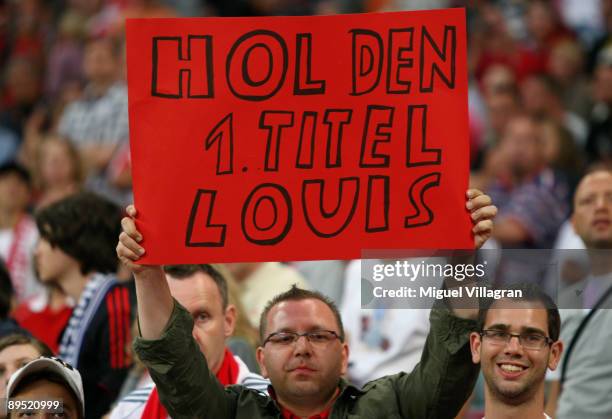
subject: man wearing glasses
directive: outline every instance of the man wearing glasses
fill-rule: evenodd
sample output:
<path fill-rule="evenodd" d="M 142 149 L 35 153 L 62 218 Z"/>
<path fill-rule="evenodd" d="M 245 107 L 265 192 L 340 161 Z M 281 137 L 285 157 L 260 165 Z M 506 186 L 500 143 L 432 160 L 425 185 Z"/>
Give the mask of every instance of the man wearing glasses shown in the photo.
<path fill-rule="evenodd" d="M 137 293 L 139 322 L 141 337 L 135 341 L 135 351 L 147 367 L 158 388 L 160 399 L 173 418 L 249 419 L 298 419 L 328 419 L 454 418 L 470 394 L 479 369 L 470 362 L 469 334 L 476 326 L 475 321 L 454 316 L 448 309 L 431 310 L 431 328 L 421 362 L 413 372 L 383 377 L 367 384 L 360 390 L 342 379 L 347 369 L 349 349 L 345 342 L 341 318 L 335 305 L 320 294 L 294 288 L 274 298 L 264 310 L 260 324 L 261 344 L 256 353 L 263 375 L 271 380 L 270 397 L 241 386 L 222 387 L 212 376 L 191 335 L 192 320 L 187 311 L 173 300 L 160 267 L 135 264 L 146 250 L 140 245 L 144 239 L 135 226 L 136 209 L 130 205 L 122 222 L 123 227 L 116 253 L 124 264 L 134 272 Z M 477 190 L 467 192 L 467 203 L 474 225 L 474 247 L 478 249 L 491 234 L 492 219 L 497 211 L 488 196 Z"/>
<path fill-rule="evenodd" d="M 515 287 L 523 293 L 521 298 L 493 300 L 486 302 L 479 312 L 479 332 L 472 333 L 470 339 L 473 363 L 480 363 L 485 382 L 485 418 L 504 419 L 551 419 L 544 412 L 544 381 L 547 369 L 556 370 L 564 345 L 559 341 L 560 317 L 556 305 L 549 296 L 533 286 L 526 285 Z"/>

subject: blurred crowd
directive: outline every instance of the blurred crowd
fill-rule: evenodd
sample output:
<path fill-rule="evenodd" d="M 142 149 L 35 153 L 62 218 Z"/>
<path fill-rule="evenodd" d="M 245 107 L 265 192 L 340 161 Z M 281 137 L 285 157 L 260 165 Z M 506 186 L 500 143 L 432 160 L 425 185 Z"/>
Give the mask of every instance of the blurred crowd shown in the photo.
<path fill-rule="evenodd" d="M 0 258 L 8 274 L 3 276 L 0 293 L 0 333 L 3 337 L 25 329 L 49 347 L 37 353 L 59 353 L 62 334 L 83 294 L 67 292 L 51 275 L 43 278 L 36 262 L 44 257 L 39 238 L 50 240 L 59 232 L 49 232 L 36 214 L 81 191 L 94 192 L 120 208 L 132 202 L 124 35 L 125 17 L 138 17 L 301 15 L 467 7 L 468 45 L 471 185 L 488 193 L 500 210 L 490 248 L 540 249 L 585 247 L 568 222 L 573 206 L 572 198 L 581 176 L 594 168 L 612 166 L 612 0 L 232 0 L 0 0 Z M 230 297 L 241 306 L 240 338 L 233 348 L 253 370 L 258 370 L 250 349 L 257 344 L 258 317 L 268 300 L 296 283 L 322 292 L 340 305 L 353 351 L 349 372 L 353 380 L 362 384 L 378 375 L 411 368 L 417 361 L 427 332 L 427 312 L 402 313 L 381 309 L 360 312 L 358 291 L 360 278 L 359 262 L 328 261 L 291 263 L 237 264 L 228 266 L 231 277 Z M 526 271 L 511 261 L 503 266 L 500 282 Z M 137 364 L 129 375 L 124 393 L 137 387 L 143 375 Z M 131 294 L 130 273 L 117 268 L 116 276 Z M 567 287 L 588 273 L 567 270 Z M 125 358 L 123 367 L 132 367 L 132 359 Z M 394 329 L 400 321 L 407 327 Z M 4 350 L 0 345 L 0 366 Z M 5 366 L 1 380 L 7 379 Z"/>

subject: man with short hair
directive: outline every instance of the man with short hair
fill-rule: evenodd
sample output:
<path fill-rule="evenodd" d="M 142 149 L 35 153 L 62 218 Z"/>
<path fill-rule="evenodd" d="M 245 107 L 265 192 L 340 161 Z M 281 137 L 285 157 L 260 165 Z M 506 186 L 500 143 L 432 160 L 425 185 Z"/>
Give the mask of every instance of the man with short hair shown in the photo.
<path fill-rule="evenodd" d="M 473 363 L 480 364 L 485 381 L 485 417 L 497 419 L 551 419 L 544 412 L 544 382 L 547 369 L 556 370 L 564 345 L 559 341 L 560 319 L 559 312 L 556 305 L 549 296 L 533 286 L 512 287 L 523 294 L 520 297 L 486 301 L 479 313 L 479 333 L 473 332 L 470 337 Z"/>
<path fill-rule="evenodd" d="M 222 385 L 242 384 L 246 387 L 265 392 L 269 383 L 260 376 L 251 372 L 240 358 L 232 354 L 226 346 L 226 341 L 233 334 L 237 315 L 235 306 L 229 303 L 228 286 L 219 265 L 193 264 L 195 265 L 172 265 L 163 267 L 171 295 L 188 311 L 193 320 L 192 334 L 211 371 Z M 161 419 L 167 417 L 167 412 L 159 400 L 157 389 L 152 383 L 131 393 L 118 404 L 111 414 L 111 419 Z"/>
<path fill-rule="evenodd" d="M 578 186 L 574 198 L 574 210 L 571 219 L 575 231 L 585 244 L 590 266 L 590 272 L 587 279 L 567 289 L 560 297 L 560 308 L 569 308 L 562 311 L 561 337 L 567 348 L 563 355 L 558 375 L 549 377 L 553 379 L 552 394 L 547 411 L 557 419 L 587 418 L 592 419 L 609 419 L 612 415 L 612 351 L 608 350 L 612 342 L 612 329 L 610 325 L 612 321 L 612 293 L 612 173 L 610 169 L 603 168 L 592 171 L 583 177 Z"/>
<path fill-rule="evenodd" d="M 35 252 L 37 271 L 42 282 L 52 282 L 59 286 L 65 294 L 73 299 L 76 305 L 61 338 L 59 356 L 82 373 L 86 403 L 88 408 L 88 418 L 98 418 L 107 413 L 118 392 L 133 362 L 128 346 L 131 341 L 132 307 L 133 295 L 126 285 L 118 283 L 115 276 L 118 262 L 113 251 L 113 245 L 120 230 L 121 210 L 113 203 L 92 193 L 82 192 L 71 196 L 44 208 L 36 214 L 36 221 L 41 236 Z"/>
<path fill-rule="evenodd" d="M 59 414 L 66 419 L 85 419 L 85 402 L 81 377 L 78 371 L 68 364 L 57 358 L 43 356 L 28 363 L 12 375 L 7 387 L 7 395 L 13 403 L 9 403 L 5 406 L 9 418 L 23 417 L 24 411 L 29 418 L 36 412 L 36 417 L 49 419 L 54 418 Z M 24 408 L 18 401 L 28 402 Z"/>
<path fill-rule="evenodd" d="M 144 239 L 135 226 L 136 209 L 130 205 L 122 222 L 123 229 L 117 249 L 118 257 L 135 273 L 141 338 L 136 339 L 135 350 L 147 366 L 160 391 L 160 399 L 173 417 L 229 418 L 295 418 L 300 417 L 333 418 L 378 418 L 405 417 L 442 419 L 455 417 L 469 395 L 476 378 L 478 368 L 470 362 L 468 343 L 469 332 L 476 326 L 474 321 L 453 316 L 447 309 L 432 310 L 431 319 L 432 325 L 421 362 L 411 374 L 401 373 L 376 380 L 359 389 L 349 384 L 341 378 L 346 372 L 349 350 L 344 338 L 341 321 L 335 306 L 318 293 L 296 289 L 290 290 L 275 299 L 265 312 L 265 320 L 262 324 L 263 342 L 256 354 L 263 374 L 271 379 L 270 398 L 237 385 L 224 389 L 212 377 L 191 336 L 192 320 L 188 313 L 173 300 L 160 267 L 135 264 L 146 250 L 138 244 Z M 490 235 L 496 210 L 489 197 L 476 190 L 469 190 L 466 206 L 472 214 L 475 247 L 479 248 Z"/>

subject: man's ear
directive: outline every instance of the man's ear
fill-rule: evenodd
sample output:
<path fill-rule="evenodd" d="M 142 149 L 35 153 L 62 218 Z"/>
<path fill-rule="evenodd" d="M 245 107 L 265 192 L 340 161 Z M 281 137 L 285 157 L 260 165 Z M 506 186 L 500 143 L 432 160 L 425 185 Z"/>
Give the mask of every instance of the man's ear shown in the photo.
<path fill-rule="evenodd" d="M 233 335 L 235 329 L 237 314 L 236 308 L 233 304 L 229 304 L 226 309 L 224 314 L 224 333 L 226 338 L 227 338 Z"/>
<path fill-rule="evenodd" d="M 559 340 L 552 343 L 551 346 L 549 358 L 548 363 L 548 368 L 554 371 L 558 366 L 563 350 L 563 342 Z"/>
<path fill-rule="evenodd" d="M 482 343 L 480 334 L 473 331 L 470 335 L 470 347 L 472 356 L 472 360 L 474 364 L 479 364 L 481 359 L 480 355 L 481 345 Z"/>
<path fill-rule="evenodd" d="M 256 351 L 256 357 L 258 364 L 260 368 L 261 375 L 265 378 L 269 378 L 267 370 L 265 366 L 265 356 L 263 347 L 259 346 Z"/>
<path fill-rule="evenodd" d="M 341 375 L 344 376 L 347 374 L 349 358 L 349 349 L 348 344 L 344 342 L 342 345 Z"/>

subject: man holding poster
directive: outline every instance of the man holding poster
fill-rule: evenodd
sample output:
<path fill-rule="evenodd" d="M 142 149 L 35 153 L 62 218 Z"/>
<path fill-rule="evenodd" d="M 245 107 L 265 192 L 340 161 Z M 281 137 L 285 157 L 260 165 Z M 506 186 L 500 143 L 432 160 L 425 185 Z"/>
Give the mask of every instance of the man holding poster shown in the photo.
<path fill-rule="evenodd" d="M 335 305 L 320 294 L 295 288 L 278 296 L 269 303 L 262 316 L 261 336 L 263 344 L 256 352 L 263 375 L 271 380 L 270 397 L 241 386 L 232 386 L 225 389 L 214 379 L 191 334 L 193 321 L 189 313 L 172 298 L 160 266 L 136 264 L 146 252 L 140 244 L 145 239 L 135 226 L 136 209 L 131 205 L 127 210 L 129 216 L 122 220 L 123 229 L 117 249 L 118 256 L 126 266 L 134 271 L 137 292 L 139 321 L 141 337 L 136 339 L 135 350 L 148 369 L 159 390 L 160 399 L 172 417 L 225 418 L 307 418 L 385 418 L 394 417 L 417 418 L 453 418 L 470 395 L 479 369 L 471 363 L 468 341 L 469 333 L 476 329 L 476 321 L 457 317 L 444 308 L 433 309 L 430 317 L 431 328 L 420 363 L 413 372 L 384 377 L 369 383 L 360 390 L 340 378 L 346 373 L 349 349 L 344 340 L 342 321 Z M 474 223 L 474 247 L 479 248 L 491 234 L 493 217 L 496 211 L 488 196 L 470 189 L 466 206 L 470 209 Z"/>
<path fill-rule="evenodd" d="M 478 249 L 490 235 L 496 210 L 489 197 L 474 189 L 466 192 L 468 179 L 467 90 L 465 14 L 460 8 L 444 11 L 340 16 L 241 19 L 133 20 L 127 25 L 130 126 L 136 208 L 129 206 L 117 250 L 118 257 L 135 273 L 141 336 L 134 345 L 157 385 L 161 399 L 172 417 L 239 418 L 453 418 L 471 393 L 478 369 L 470 360 L 468 337 L 476 322 L 454 316 L 447 308 L 432 310 L 430 332 L 420 365 L 413 372 L 384 377 L 359 389 L 343 381 L 349 352 L 337 308 L 322 295 L 295 288 L 274 298 L 264 311 L 260 331 L 263 344 L 256 353 L 263 373 L 271 379 L 270 397 L 236 386 L 225 389 L 213 378 L 191 335 L 191 317 L 172 298 L 159 265 L 175 263 L 242 262 L 360 258 L 364 249 Z"/>

